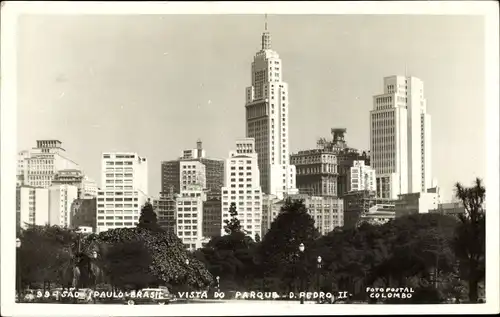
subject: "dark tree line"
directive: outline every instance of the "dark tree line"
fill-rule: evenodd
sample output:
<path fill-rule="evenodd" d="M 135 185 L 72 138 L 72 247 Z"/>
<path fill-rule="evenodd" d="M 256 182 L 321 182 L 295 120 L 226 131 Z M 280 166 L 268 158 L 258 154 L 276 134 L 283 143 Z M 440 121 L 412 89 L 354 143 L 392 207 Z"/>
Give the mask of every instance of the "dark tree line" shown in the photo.
<path fill-rule="evenodd" d="M 354 229 L 337 229 L 320 238 L 313 221 L 302 201 L 287 200 L 262 241 L 253 240 L 241 232 L 235 204 L 231 206 L 231 219 L 226 224 L 226 236 L 213 238 L 206 247 L 197 251 L 196 255 L 213 275 L 221 277 L 221 287 L 234 290 L 245 289 L 287 291 L 305 287 L 310 290 L 339 291 L 348 291 L 354 295 L 354 299 L 366 300 L 365 287 L 413 287 L 415 291 L 412 301 L 416 303 L 439 303 L 447 300 L 477 302 L 479 285 L 484 279 L 485 247 L 485 219 L 483 207 L 485 190 L 480 180 L 476 180 L 474 187 L 466 188 L 459 184 L 456 185 L 456 195 L 465 207 L 466 213 L 457 217 L 438 214 L 419 214 L 399 218 L 383 225 L 364 224 Z M 298 276 L 306 275 L 306 286 L 301 286 Z M 298 249 L 301 242 L 305 245 L 302 261 Z M 317 269 L 317 255 L 323 258 L 321 270 Z"/>
<path fill-rule="evenodd" d="M 299 289 L 331 291 L 348 291 L 354 295 L 353 299 L 367 300 L 365 287 L 412 287 L 417 291 L 412 298 L 413 303 L 439 303 L 448 300 L 477 302 L 480 296 L 480 285 L 484 284 L 485 268 L 485 188 L 479 179 L 471 188 L 456 184 L 456 194 L 465 208 L 465 213 L 457 217 L 438 214 L 420 214 L 398 218 L 383 225 L 364 224 L 352 229 L 338 228 L 323 237 L 318 233 L 303 201 L 286 200 L 278 216 L 264 236 L 249 237 L 240 225 L 235 203 L 230 206 L 231 218 L 225 222 L 226 235 L 211 239 L 206 246 L 192 253 L 187 251 L 181 241 L 174 233 L 165 231 L 159 227 L 153 207 L 148 202 L 142 209 L 138 227 L 124 228 L 83 236 L 73 231 L 56 227 L 32 226 L 20 232 L 22 245 L 18 253 L 23 287 L 42 288 L 75 286 L 75 276 L 79 275 L 77 287 L 87 287 L 101 283 L 117 289 L 137 289 L 150 286 L 165 285 L 175 288 L 188 284 L 198 289 L 204 289 L 215 284 L 215 276 L 219 276 L 221 290 L 299 291 Z M 322 256 L 322 267 L 318 269 L 316 259 Z M 305 245 L 304 252 L 298 251 L 301 243 Z"/>
<path fill-rule="evenodd" d="M 20 266 L 22 287 L 38 288 L 73 287 L 95 287 L 99 284 L 122 290 L 167 285 L 174 288 L 180 284 L 189 284 L 196 288 L 201 289 L 213 284 L 213 279 L 202 263 L 198 261 L 187 251 L 179 238 L 170 232 L 166 232 L 158 226 L 156 215 L 151 204 L 146 203 L 142 210 L 137 228 L 123 228 L 110 230 L 97 234 L 83 235 L 71 230 L 53 226 L 33 226 L 21 231 L 20 238 L 22 242 L 18 255 Z M 191 261 L 189 267 L 184 263 L 187 258 Z"/>

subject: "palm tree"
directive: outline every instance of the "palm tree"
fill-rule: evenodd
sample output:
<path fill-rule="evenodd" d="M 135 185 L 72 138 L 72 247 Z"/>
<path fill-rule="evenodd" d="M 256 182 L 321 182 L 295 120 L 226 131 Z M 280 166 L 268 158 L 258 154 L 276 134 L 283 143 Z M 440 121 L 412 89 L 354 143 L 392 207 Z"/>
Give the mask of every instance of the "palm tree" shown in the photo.
<path fill-rule="evenodd" d="M 469 302 L 476 303 L 478 299 L 478 286 L 480 281 L 484 279 L 485 271 L 485 213 L 484 206 L 486 190 L 482 183 L 481 179 L 476 178 L 473 187 L 465 187 L 459 183 L 455 184 L 456 196 L 461 202 L 464 208 L 464 213 L 459 215 L 460 224 L 458 228 L 455 243 L 455 251 L 457 255 L 466 269 L 465 275 L 468 281 L 469 287 Z"/>

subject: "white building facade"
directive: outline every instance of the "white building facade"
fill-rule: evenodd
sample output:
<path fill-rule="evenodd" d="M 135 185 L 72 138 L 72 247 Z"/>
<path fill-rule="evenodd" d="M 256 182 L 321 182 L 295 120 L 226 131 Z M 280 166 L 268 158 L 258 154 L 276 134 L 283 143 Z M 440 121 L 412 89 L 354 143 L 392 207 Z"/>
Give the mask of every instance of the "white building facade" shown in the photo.
<path fill-rule="evenodd" d="M 21 186 L 16 188 L 16 221 L 18 226 L 25 229 L 28 226 L 25 224 L 37 225 L 41 226 L 49 224 L 49 191 L 45 188 L 37 188 L 30 186 Z"/>
<path fill-rule="evenodd" d="M 135 227 L 138 222 L 142 206 L 148 201 L 148 163 L 147 159 L 135 153 L 125 152 L 108 152 L 102 154 L 101 179 L 101 188 L 98 192 L 97 199 L 97 233 L 111 229 L 129 227 Z"/>
<path fill-rule="evenodd" d="M 350 191 L 361 191 L 366 190 L 376 192 L 376 174 L 374 169 L 367 165 L 366 166 L 363 160 L 353 161 L 353 165 L 350 169 Z"/>
<path fill-rule="evenodd" d="M 201 187 L 201 189 L 206 189 L 206 168 L 204 164 L 198 161 L 180 161 L 180 185 L 181 191 L 186 190 L 189 186 L 193 185 L 197 185 Z"/>
<path fill-rule="evenodd" d="M 71 209 L 73 201 L 78 198 L 78 187 L 73 185 L 56 185 L 49 187 L 49 225 L 56 225 L 62 227 L 71 227 L 71 217 L 72 209 Z"/>
<path fill-rule="evenodd" d="M 426 110 L 426 99 L 424 98 L 423 83 L 420 79 L 414 77 L 392 76 L 384 78 L 384 93 L 373 97 L 374 109 L 370 112 L 371 156 L 371 164 L 376 172 L 377 194 L 380 198 L 398 199 L 398 195 L 417 192 L 423 192 L 432 187 L 431 156 L 431 119 Z"/>
<path fill-rule="evenodd" d="M 258 156 L 255 150 L 255 140 L 252 138 L 241 139 L 236 141 L 236 150 L 230 152 L 225 165 L 225 175 L 224 186 L 222 189 L 222 214 L 221 235 L 225 235 L 225 221 L 231 219 L 229 212 L 230 204 L 235 203 L 238 214 L 238 218 L 243 230 L 253 239 L 257 233 L 262 238 L 262 194 L 258 161 Z"/>
<path fill-rule="evenodd" d="M 203 204 L 206 200 L 206 194 L 201 186 L 197 185 L 189 185 L 179 194 L 176 195 L 176 211 L 175 215 L 176 223 L 176 233 L 188 250 L 195 250 L 202 247 L 204 241 L 202 228 L 203 220 Z"/>
<path fill-rule="evenodd" d="M 289 164 L 289 114 L 288 107 L 289 103 L 288 86 L 282 79 L 282 62 L 277 52 L 271 50 L 271 38 L 266 26 L 266 30 L 263 34 L 261 50 L 257 52 L 252 63 L 251 72 L 251 86 L 246 89 L 246 137 L 255 139 L 255 149 L 258 154 L 258 162 L 260 173 L 260 183 L 264 193 L 283 198 L 285 194 L 295 194 L 299 192 L 296 188 L 295 177 L 296 173 L 295 166 Z"/>
<path fill-rule="evenodd" d="M 69 185 L 73 185 L 78 187 L 78 199 L 91 199 L 97 197 L 97 185 L 95 181 L 84 175 L 83 175 L 82 171 L 78 170 L 70 169 L 72 170 L 61 170 L 56 173 L 52 181 L 52 185 L 61 185 L 65 184 Z"/>
<path fill-rule="evenodd" d="M 50 187 L 54 178 L 58 171 L 72 169 L 79 169 L 79 165 L 67 157 L 65 151 L 62 147 L 62 143 L 57 140 L 37 140 L 37 147 L 26 151 L 22 151 L 18 153 L 17 177 L 17 185 L 19 186 L 23 185 L 46 188 Z"/>

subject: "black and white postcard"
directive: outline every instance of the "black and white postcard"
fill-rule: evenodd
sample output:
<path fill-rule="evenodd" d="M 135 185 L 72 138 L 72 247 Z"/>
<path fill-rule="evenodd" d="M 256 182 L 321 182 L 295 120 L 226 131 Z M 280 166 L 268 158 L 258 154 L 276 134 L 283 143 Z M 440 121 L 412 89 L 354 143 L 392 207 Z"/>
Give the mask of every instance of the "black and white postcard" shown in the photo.
<path fill-rule="evenodd" d="M 8 316 L 146 316 L 291 315 L 473 313 L 499 313 L 498 118 L 498 3 L 493 1 L 277 2 L 28 2 L 3 1 L 1 11 L 1 314 Z"/>

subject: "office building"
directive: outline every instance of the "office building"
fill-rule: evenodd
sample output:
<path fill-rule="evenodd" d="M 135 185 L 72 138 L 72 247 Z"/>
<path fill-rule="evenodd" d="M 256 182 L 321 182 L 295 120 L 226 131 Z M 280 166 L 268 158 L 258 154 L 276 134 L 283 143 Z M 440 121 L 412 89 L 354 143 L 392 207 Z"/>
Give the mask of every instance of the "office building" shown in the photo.
<path fill-rule="evenodd" d="M 98 192 L 97 201 L 97 233 L 102 232 L 107 230 L 116 228 L 133 227 L 137 225 L 142 207 L 148 200 L 148 163 L 147 159 L 135 153 L 123 152 L 108 152 L 102 154 L 101 177 L 101 188 Z"/>
<path fill-rule="evenodd" d="M 175 233 L 177 232 L 176 227 L 176 206 L 175 195 L 173 190 L 167 193 L 160 193 L 160 198 L 153 201 L 153 206 L 155 211 L 157 215 L 157 221 L 159 226 L 166 231 L 170 232 Z"/>
<path fill-rule="evenodd" d="M 222 227 L 221 228 L 222 223 L 222 219 L 221 200 L 213 198 L 206 201 L 203 205 L 203 236 L 207 238 L 212 238 L 218 236 L 220 236 Z"/>
<path fill-rule="evenodd" d="M 271 37 L 266 24 L 266 29 L 262 36 L 262 42 L 261 49 L 255 55 L 251 68 L 251 86 L 246 88 L 246 137 L 255 139 L 255 150 L 258 155 L 258 163 L 260 174 L 260 185 L 264 193 L 275 195 L 281 198 L 288 194 L 298 194 L 295 184 L 295 167 L 289 163 L 289 129 L 288 125 L 289 117 L 289 102 L 288 85 L 283 80 L 282 75 L 283 65 L 278 53 L 271 49 Z"/>
<path fill-rule="evenodd" d="M 26 229 L 28 224 L 43 226 L 49 223 L 49 196 L 48 189 L 44 188 L 38 188 L 30 186 L 21 186 L 16 188 L 16 220 L 17 228 L 21 228 Z"/>
<path fill-rule="evenodd" d="M 363 161 L 365 165 L 370 165 L 370 156 L 365 151 L 360 154 L 357 149 L 349 147 L 345 140 L 346 128 L 331 128 L 332 140 L 328 140 L 325 138 L 319 138 L 317 141 L 317 149 L 324 153 L 334 154 L 336 158 L 336 172 L 337 174 L 336 179 L 337 183 L 336 190 L 336 196 L 342 197 L 351 190 L 351 167 L 353 167 L 355 161 Z"/>
<path fill-rule="evenodd" d="M 420 192 L 425 193 L 427 189 L 432 187 L 431 160 L 431 118 L 427 113 L 422 81 L 414 77 L 392 76 L 384 78 L 384 93 L 373 97 L 373 109 L 370 113 L 371 155 L 372 166 L 376 171 L 377 195 L 383 198 L 397 199 L 399 195 Z"/>
<path fill-rule="evenodd" d="M 72 228 L 76 229 L 80 229 L 84 232 L 88 232 L 90 227 L 90 232 L 96 232 L 96 212 L 97 202 L 96 198 L 91 198 L 89 199 L 77 199 L 73 201 L 71 208 L 71 218 L 70 223 Z"/>
<path fill-rule="evenodd" d="M 222 210 L 221 235 L 225 235 L 225 220 L 230 220 L 229 209 L 232 203 L 236 203 L 236 208 L 238 212 L 238 218 L 243 230 L 253 239 L 257 233 L 262 236 L 261 228 L 262 216 L 262 194 L 257 154 L 255 151 L 255 141 L 251 138 L 236 140 L 236 150 L 230 152 L 225 165 L 225 185 L 222 189 Z"/>
<path fill-rule="evenodd" d="M 190 149 L 182 151 L 182 155 L 176 160 L 162 162 L 161 166 L 162 180 L 162 184 L 161 188 L 162 192 L 168 192 L 172 189 L 174 193 L 179 194 L 182 189 L 181 181 L 185 180 L 184 184 L 189 184 L 188 177 L 189 175 L 192 184 L 194 175 L 198 178 L 204 178 L 203 183 L 204 188 L 207 194 L 207 199 L 220 198 L 224 175 L 224 161 L 222 160 L 206 157 L 206 152 L 203 148 L 202 142 L 198 139 L 196 149 Z M 196 166 L 190 169 L 190 174 L 185 173 L 182 175 L 183 171 L 187 172 L 183 166 L 189 166 L 191 165 Z"/>
<path fill-rule="evenodd" d="M 287 196 L 287 199 L 298 200 L 303 200 L 308 212 L 314 220 L 315 226 L 322 235 L 325 235 L 334 230 L 335 228 L 344 226 L 344 213 L 343 200 L 332 196 L 313 196 L 301 194 Z M 285 200 L 281 200 L 274 196 L 265 196 L 263 206 L 264 211 L 263 222 L 263 235 L 271 228 L 272 223 L 279 215 L 285 203 Z"/>
<path fill-rule="evenodd" d="M 18 153 L 17 175 L 17 185 L 19 186 L 23 185 L 46 188 L 50 187 L 54 178 L 58 171 L 72 169 L 79 169 L 79 165 L 67 157 L 65 150 L 62 147 L 62 143 L 57 140 L 37 140 L 37 147 L 26 151 L 22 151 Z"/>
<path fill-rule="evenodd" d="M 49 188 L 49 225 L 55 225 L 66 228 L 71 228 L 71 223 L 72 205 L 74 201 L 78 198 L 78 187 L 71 185 L 54 185 Z"/>
<path fill-rule="evenodd" d="M 376 177 L 375 170 L 369 166 L 365 165 L 365 161 L 359 160 L 361 161 L 354 161 L 353 165 L 350 169 L 350 186 L 349 191 L 365 191 L 376 192 Z"/>
<path fill-rule="evenodd" d="M 61 170 L 56 173 L 52 181 L 52 185 L 72 185 L 78 187 L 78 199 L 91 199 L 97 197 L 97 186 L 96 182 L 84 175 L 83 175 L 82 171 L 74 169 L 68 170 Z"/>
<path fill-rule="evenodd" d="M 206 201 L 206 194 L 201 186 L 197 185 L 189 185 L 184 189 L 182 190 L 180 194 L 176 194 L 176 212 L 175 216 L 176 222 L 176 232 L 178 237 L 180 238 L 187 249 L 192 251 L 202 247 L 205 240 L 203 236 L 202 226 L 203 220 L 202 214 L 204 201 Z"/>
<path fill-rule="evenodd" d="M 312 150 L 300 151 L 296 154 L 291 154 L 291 162 L 296 168 L 296 185 L 300 194 L 305 194 L 315 196 L 337 196 L 337 179 L 338 175 L 337 164 L 337 158 L 334 152 L 324 149 L 314 149 Z"/>

